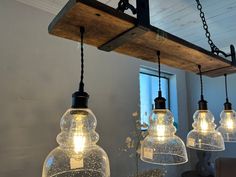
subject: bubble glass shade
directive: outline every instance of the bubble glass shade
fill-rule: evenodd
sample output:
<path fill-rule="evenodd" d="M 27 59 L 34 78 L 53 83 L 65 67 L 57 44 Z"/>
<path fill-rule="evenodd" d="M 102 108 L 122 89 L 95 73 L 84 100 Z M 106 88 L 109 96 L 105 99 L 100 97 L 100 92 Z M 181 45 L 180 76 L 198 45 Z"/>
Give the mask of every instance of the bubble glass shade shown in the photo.
<path fill-rule="evenodd" d="M 220 122 L 220 126 L 217 130 L 221 133 L 225 142 L 236 142 L 236 114 L 234 110 L 223 110 L 220 115 L 221 119 Z"/>
<path fill-rule="evenodd" d="M 60 145 L 50 152 L 46 159 L 44 163 L 42 177 L 93 177 L 110 177 L 110 173 L 109 160 L 107 155 L 105 151 L 100 147 L 96 144 L 99 139 L 99 135 L 95 131 L 97 123 L 96 119 L 94 115 L 90 109 L 68 109 L 61 119 L 60 125 L 61 129 L 61 133 L 57 137 L 57 142 Z"/>
<path fill-rule="evenodd" d="M 208 110 L 198 110 L 194 113 L 193 117 L 194 121 L 192 125 L 194 129 L 190 131 L 187 137 L 187 147 L 194 149 L 206 151 L 223 151 L 225 148 L 224 141 L 222 136 L 220 132 L 216 130 L 216 125 L 214 122 L 214 117 L 212 113 Z"/>
<path fill-rule="evenodd" d="M 152 113 L 149 118 L 150 124 L 148 131 L 148 135 L 141 144 L 141 160 L 150 163 L 162 165 L 174 165 L 186 163 L 188 160 L 185 144 L 183 142 L 179 137 L 175 135 L 176 131 L 176 129 L 173 124 L 174 123 L 174 119 L 172 113 L 167 109 L 154 109 Z"/>

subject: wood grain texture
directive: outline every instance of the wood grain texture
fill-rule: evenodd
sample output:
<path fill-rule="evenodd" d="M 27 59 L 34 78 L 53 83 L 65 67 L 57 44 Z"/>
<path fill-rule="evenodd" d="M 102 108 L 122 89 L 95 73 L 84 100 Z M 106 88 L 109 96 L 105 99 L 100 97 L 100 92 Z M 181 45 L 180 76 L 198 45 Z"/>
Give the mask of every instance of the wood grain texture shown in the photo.
<path fill-rule="evenodd" d="M 57 36 L 75 41 L 80 41 L 80 26 L 84 26 L 86 31 L 84 37 L 85 43 L 92 45 L 97 46 L 97 47 L 107 42 L 108 40 L 134 26 L 135 19 L 131 17 L 130 19 L 128 15 L 124 16 L 130 21 L 124 19 L 115 17 L 116 13 L 117 12 L 112 10 L 114 9 L 107 6 L 107 11 L 111 13 L 106 12 L 87 5 L 86 3 L 93 3 L 94 0 L 86 0 L 77 2 L 76 0 L 70 0 L 49 26 L 49 33 Z M 101 3 L 97 2 L 95 6 L 99 7 L 104 5 Z M 111 15 L 113 11 L 114 14 L 115 15 Z"/>
<path fill-rule="evenodd" d="M 134 57 L 153 62 L 157 62 L 156 50 L 161 50 L 161 63 L 173 67 L 192 72 L 197 73 L 198 71 L 197 65 L 202 65 L 202 69 L 204 74 L 211 77 L 215 77 L 220 76 L 226 73 L 230 74 L 236 72 L 236 67 L 231 66 L 231 62 L 221 57 L 217 56 L 202 48 L 157 28 L 150 25 L 149 30 L 141 35 L 131 38 L 117 48 L 114 51 Z M 55 18 L 49 27 L 49 33 L 60 37 L 76 41 L 80 41 L 79 27 L 84 26 L 86 30 L 85 37 L 85 43 L 98 47 L 101 46 L 122 33 L 133 28 L 138 20 L 126 14 L 120 12 L 106 5 L 94 0 L 70 0 L 67 4 Z"/>

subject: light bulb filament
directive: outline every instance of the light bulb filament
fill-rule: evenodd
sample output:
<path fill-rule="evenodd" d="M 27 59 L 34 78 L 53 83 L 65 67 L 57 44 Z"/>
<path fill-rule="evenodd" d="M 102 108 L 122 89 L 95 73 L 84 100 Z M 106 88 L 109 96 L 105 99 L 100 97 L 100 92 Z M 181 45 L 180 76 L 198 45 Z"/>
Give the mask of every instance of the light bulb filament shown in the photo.
<path fill-rule="evenodd" d="M 84 151 L 85 145 L 85 140 L 86 140 L 85 136 L 81 135 L 74 135 L 73 139 L 74 145 L 74 150 L 76 153 L 80 153 Z"/>
<path fill-rule="evenodd" d="M 164 137 L 165 135 L 165 126 L 163 125 L 157 125 L 157 133 L 158 137 Z"/>
<path fill-rule="evenodd" d="M 201 130 L 203 131 L 207 131 L 208 129 L 208 124 L 206 120 L 204 118 L 202 121 L 201 119 L 200 126 Z"/>
<path fill-rule="evenodd" d="M 232 119 L 229 119 L 226 121 L 226 125 L 228 129 L 233 129 L 233 123 Z"/>
<path fill-rule="evenodd" d="M 203 113 L 200 113 L 200 131 L 204 132 L 208 131 L 209 127 L 209 125 L 206 117 L 206 113 L 205 112 L 201 112 Z"/>

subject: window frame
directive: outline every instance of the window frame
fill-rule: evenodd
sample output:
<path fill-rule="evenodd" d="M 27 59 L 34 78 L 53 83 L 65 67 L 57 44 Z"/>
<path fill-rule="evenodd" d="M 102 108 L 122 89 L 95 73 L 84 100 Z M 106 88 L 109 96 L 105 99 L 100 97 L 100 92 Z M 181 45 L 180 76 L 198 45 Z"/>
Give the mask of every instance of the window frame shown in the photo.
<path fill-rule="evenodd" d="M 170 104 L 171 106 L 170 101 L 170 78 L 169 77 L 165 76 L 160 75 L 162 76 L 160 77 L 163 78 L 167 80 L 168 86 L 167 85 L 168 89 L 168 92 L 167 90 L 168 96 L 168 100 L 167 98 L 168 105 L 166 105 L 168 110 L 169 108 L 170 110 Z M 156 74 L 147 73 L 147 72 L 140 71 L 139 74 L 144 74 L 155 77 L 159 78 L 158 74 L 154 75 Z M 162 73 L 166 75 L 167 75 L 167 74 L 167 73 L 163 72 L 161 72 L 162 75 Z M 171 75 L 170 74 L 168 74 L 169 75 L 170 75 L 171 78 Z M 158 89 L 157 92 L 158 94 Z"/>

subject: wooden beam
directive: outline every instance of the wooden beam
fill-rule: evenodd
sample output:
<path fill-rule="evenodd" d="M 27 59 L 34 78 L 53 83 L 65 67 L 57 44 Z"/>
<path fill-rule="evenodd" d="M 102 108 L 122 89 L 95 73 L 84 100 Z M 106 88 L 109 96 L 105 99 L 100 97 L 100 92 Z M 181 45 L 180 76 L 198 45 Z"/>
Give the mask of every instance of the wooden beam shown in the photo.
<path fill-rule="evenodd" d="M 121 46 L 125 43 L 131 41 L 131 40 L 136 38 L 142 35 L 147 32 L 147 29 L 141 26 L 136 26 L 120 34 L 106 43 L 99 47 L 98 48 L 98 49 L 103 50 L 108 52 L 112 51 L 117 48 Z"/>
<path fill-rule="evenodd" d="M 139 25 L 137 19 L 121 12 L 115 9 L 95 0 L 70 0 L 55 18 L 49 26 L 49 33 L 53 35 L 68 39 L 75 41 L 80 41 L 80 26 L 85 26 L 85 43 L 98 47 L 101 49 L 108 51 L 114 50 L 114 51 L 134 57 L 153 62 L 157 62 L 156 50 L 161 50 L 161 63 L 173 67 L 192 72 L 198 73 L 197 65 L 202 65 L 203 74 L 212 77 L 220 76 L 224 74 L 236 73 L 236 68 L 231 62 L 204 49 L 175 36 L 155 27 L 146 24 L 144 31 Z M 132 36 L 134 30 L 138 34 Z"/>

